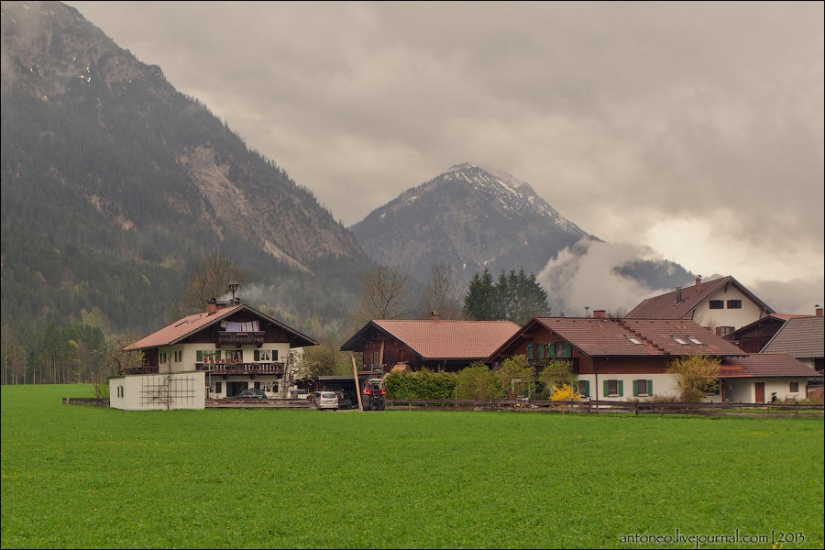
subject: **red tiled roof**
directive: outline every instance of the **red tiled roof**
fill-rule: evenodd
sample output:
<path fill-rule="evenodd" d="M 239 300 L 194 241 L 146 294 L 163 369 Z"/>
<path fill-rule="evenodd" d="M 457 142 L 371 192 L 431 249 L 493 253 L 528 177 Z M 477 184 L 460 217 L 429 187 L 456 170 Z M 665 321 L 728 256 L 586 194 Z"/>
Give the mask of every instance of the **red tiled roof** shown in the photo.
<path fill-rule="evenodd" d="M 126 351 L 145 349 L 175 344 L 196 333 L 242 310 L 249 310 L 253 315 L 270 322 L 298 338 L 299 342 L 296 346 L 317 345 L 318 342 L 296 331 L 272 318 L 245 304 L 236 305 L 220 308 L 211 315 L 206 311 L 188 316 L 178 320 L 132 344 L 125 347 Z"/>
<path fill-rule="evenodd" d="M 646 299 L 641 302 L 627 314 L 627 318 L 681 319 L 690 317 L 690 312 L 705 301 L 711 295 L 724 286 L 730 284 L 739 290 L 768 313 L 773 313 L 773 310 L 731 276 L 724 277 L 687 286 L 678 291 L 677 290 Z M 681 292 L 681 301 L 677 302 L 677 292 Z"/>
<path fill-rule="evenodd" d="M 486 359 L 496 348 L 519 330 L 518 325 L 508 321 L 468 321 L 427 319 L 429 320 L 372 320 L 340 348 L 344 351 L 362 351 L 364 338 L 371 328 L 376 328 L 402 342 L 423 359 Z"/>
<path fill-rule="evenodd" d="M 748 378 L 771 377 L 803 377 L 807 378 L 822 377 L 822 374 L 784 353 L 770 354 L 763 354 L 759 353 L 741 357 L 733 357 L 723 358 L 719 372 L 719 378 Z"/>
<path fill-rule="evenodd" d="M 532 319 L 518 334 L 494 351 L 497 354 L 523 333 L 533 330 L 533 324 L 538 323 L 554 333 L 588 356 L 676 356 L 697 354 L 718 356 L 735 355 L 746 355 L 743 351 L 731 343 L 716 335 L 709 329 L 689 320 L 673 319 L 582 318 L 558 317 L 542 317 Z M 682 343 L 675 339 L 681 339 Z"/>

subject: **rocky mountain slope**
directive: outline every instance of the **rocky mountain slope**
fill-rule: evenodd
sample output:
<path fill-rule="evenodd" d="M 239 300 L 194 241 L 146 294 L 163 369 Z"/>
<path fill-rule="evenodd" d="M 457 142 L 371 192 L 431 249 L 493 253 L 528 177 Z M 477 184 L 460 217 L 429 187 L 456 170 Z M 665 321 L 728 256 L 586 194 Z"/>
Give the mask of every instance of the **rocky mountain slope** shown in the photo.
<path fill-rule="evenodd" d="M 367 261 L 354 236 L 324 209 L 308 189 L 297 184 L 274 162 L 253 151 L 203 105 L 171 87 L 159 67 L 146 65 L 115 43 L 72 8 L 59 2 L 2 2 L 2 48 L 2 189 L 3 323 L 16 323 L 27 329 L 54 319 L 79 318 L 82 310 L 93 311 L 115 330 L 138 329 L 159 323 L 180 294 L 189 271 L 211 252 L 222 251 L 253 273 L 251 282 L 275 291 L 268 303 L 297 311 L 299 297 L 312 296 L 313 307 L 301 303 L 302 315 L 343 315 L 357 288 L 357 272 Z M 337 295 L 324 302 L 330 276 L 334 278 Z"/>
<path fill-rule="evenodd" d="M 562 249 L 582 239 L 598 240 L 561 215 L 527 184 L 506 173 L 497 174 L 470 163 L 456 165 L 429 181 L 405 191 L 394 200 L 370 213 L 367 217 L 350 228 L 367 254 L 375 260 L 403 266 L 407 272 L 423 282 L 427 280 L 432 266 L 441 263 L 452 266 L 462 282 L 466 283 L 475 273 L 487 268 L 496 276 L 501 270 L 520 269 L 537 272 Z"/>

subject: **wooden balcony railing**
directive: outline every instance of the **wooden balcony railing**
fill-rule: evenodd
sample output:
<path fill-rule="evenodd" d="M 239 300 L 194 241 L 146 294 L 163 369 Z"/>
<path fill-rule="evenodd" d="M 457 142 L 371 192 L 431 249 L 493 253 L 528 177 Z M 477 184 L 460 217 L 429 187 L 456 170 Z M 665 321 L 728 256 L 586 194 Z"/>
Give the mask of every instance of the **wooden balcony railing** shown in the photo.
<path fill-rule="evenodd" d="M 229 332 L 221 331 L 217 333 L 217 342 L 218 346 L 225 345 L 238 345 L 253 344 L 259 346 L 263 345 L 265 333 L 263 332 Z"/>
<path fill-rule="evenodd" d="M 267 374 L 282 375 L 284 372 L 284 364 L 271 362 L 263 363 L 211 363 L 196 363 L 196 370 L 211 372 L 214 375 L 262 375 Z"/>

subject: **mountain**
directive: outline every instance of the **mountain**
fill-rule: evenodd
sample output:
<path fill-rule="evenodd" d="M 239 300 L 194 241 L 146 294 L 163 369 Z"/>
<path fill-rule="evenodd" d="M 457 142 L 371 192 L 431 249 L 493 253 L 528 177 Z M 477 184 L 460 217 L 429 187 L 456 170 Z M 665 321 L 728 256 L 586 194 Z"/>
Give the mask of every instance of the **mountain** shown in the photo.
<path fill-rule="evenodd" d="M 357 291 L 359 274 L 369 262 L 354 237 L 307 189 L 295 183 L 282 168 L 253 150 L 197 100 L 179 93 L 165 78 L 160 68 L 142 63 L 82 17 L 77 10 L 59 2 L 2 1 L 2 59 L 2 323 L 32 337 L 48 323 L 92 318 L 114 331 L 145 331 L 164 324 L 196 264 L 213 252 L 223 252 L 252 273 L 246 289 L 264 290 L 259 304 L 303 317 L 345 317 Z"/>
<path fill-rule="evenodd" d="M 501 271 L 524 270 L 539 275 L 544 269 L 543 285 L 550 293 L 550 304 L 555 312 L 572 311 L 564 293 L 578 274 L 582 256 L 594 254 L 594 244 L 603 256 L 602 247 L 610 244 L 588 233 L 563 216 L 534 191 L 530 185 L 501 170 L 492 171 L 471 163 L 456 164 L 433 179 L 410 189 L 350 227 L 363 249 L 374 261 L 388 265 L 398 265 L 422 283 L 427 283 L 433 266 L 443 264 L 450 268 L 463 291 L 473 274 L 488 269 L 495 279 Z M 607 281 L 614 277 L 638 284 L 641 293 L 644 289 L 672 288 L 692 280 L 692 274 L 677 264 L 664 260 L 652 260 L 632 251 L 620 257 L 614 254 L 606 261 L 599 261 L 602 280 Z M 559 259 L 561 266 L 552 266 L 554 259 Z"/>
<path fill-rule="evenodd" d="M 399 265 L 418 280 L 426 283 L 432 266 L 442 263 L 452 267 L 464 285 L 476 273 L 488 268 L 495 277 L 500 270 L 521 269 L 537 273 L 558 252 L 582 239 L 599 240 L 562 216 L 527 184 L 506 173 L 497 174 L 469 162 L 453 166 L 433 179 L 408 190 L 387 204 L 373 211 L 361 221 L 350 227 L 364 251 L 375 261 Z"/>

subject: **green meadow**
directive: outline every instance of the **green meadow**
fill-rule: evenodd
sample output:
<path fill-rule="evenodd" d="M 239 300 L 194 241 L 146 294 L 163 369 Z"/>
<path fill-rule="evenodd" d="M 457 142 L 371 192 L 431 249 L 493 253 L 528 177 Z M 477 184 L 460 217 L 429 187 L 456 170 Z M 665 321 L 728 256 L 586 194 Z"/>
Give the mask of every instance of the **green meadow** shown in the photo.
<path fill-rule="evenodd" d="M 2 548 L 764 548 L 823 548 L 823 419 L 591 415 L 521 412 L 230 410 L 129 412 L 99 407 L 62 404 L 62 397 L 92 397 L 91 386 L 2 386 Z"/>

